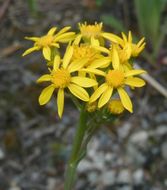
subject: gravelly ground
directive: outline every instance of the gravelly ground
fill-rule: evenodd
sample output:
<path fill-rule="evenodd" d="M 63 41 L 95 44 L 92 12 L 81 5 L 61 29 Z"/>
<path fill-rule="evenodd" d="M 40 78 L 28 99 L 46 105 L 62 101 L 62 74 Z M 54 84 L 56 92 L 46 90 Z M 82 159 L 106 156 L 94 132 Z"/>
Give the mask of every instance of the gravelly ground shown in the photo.
<path fill-rule="evenodd" d="M 52 100 L 46 107 L 40 107 L 37 102 L 38 95 L 43 87 L 35 84 L 35 80 L 45 71 L 45 66 L 38 53 L 24 58 L 20 57 L 24 49 L 31 44 L 23 40 L 23 37 L 27 35 L 40 35 L 51 26 L 56 25 L 63 26 L 69 24 L 75 27 L 77 22 L 86 19 L 91 21 L 98 20 L 101 13 L 99 9 L 92 8 L 94 4 L 89 4 L 90 8 L 88 9 L 87 1 L 78 2 L 67 0 L 63 3 L 58 1 L 49 0 L 50 4 L 43 0 L 39 0 L 39 19 L 33 19 L 30 15 L 26 5 L 20 0 L 11 3 L 5 16 L 0 22 L 0 39 L 1 43 L 0 64 L 0 140 L 0 189 L 5 190 L 59 190 L 63 189 L 63 180 L 65 165 L 68 158 L 78 116 L 77 112 L 70 101 L 66 98 L 66 106 L 63 118 L 60 121 L 56 115 L 55 100 Z M 165 190 L 167 186 L 166 170 L 167 166 L 167 100 L 151 87 L 148 85 L 142 90 L 137 90 L 133 97 L 134 103 L 134 115 L 127 114 L 112 126 L 103 126 L 96 136 L 92 140 L 89 145 L 87 156 L 80 164 L 78 170 L 79 177 L 76 184 L 76 190 Z M 152 73 L 152 75 L 164 85 L 166 85 L 165 78 L 166 66 L 162 66 L 156 71 L 148 65 L 148 66 L 143 65 Z M 15 45 L 24 46 L 19 50 L 15 52 Z M 9 50 L 14 53 L 7 52 Z"/>

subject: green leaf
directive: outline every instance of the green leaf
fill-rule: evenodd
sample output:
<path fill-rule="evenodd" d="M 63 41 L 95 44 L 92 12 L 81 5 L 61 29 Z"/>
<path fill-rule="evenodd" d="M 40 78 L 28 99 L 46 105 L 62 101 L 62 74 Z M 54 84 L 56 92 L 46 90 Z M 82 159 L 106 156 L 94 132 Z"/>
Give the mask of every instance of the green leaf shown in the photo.
<path fill-rule="evenodd" d="M 106 24 L 117 30 L 119 32 L 125 31 L 125 28 L 122 22 L 112 15 L 111 14 L 109 15 L 103 15 L 101 18 L 102 21 Z"/>

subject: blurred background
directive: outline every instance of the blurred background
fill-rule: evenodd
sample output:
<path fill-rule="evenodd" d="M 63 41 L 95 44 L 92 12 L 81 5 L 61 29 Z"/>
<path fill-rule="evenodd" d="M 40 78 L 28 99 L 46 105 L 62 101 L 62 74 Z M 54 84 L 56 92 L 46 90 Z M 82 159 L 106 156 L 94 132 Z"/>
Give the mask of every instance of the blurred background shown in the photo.
<path fill-rule="evenodd" d="M 165 89 L 167 85 L 167 0 L 80 0 L 82 1 L 71 0 L 0 0 L 0 118 L 0 190 L 63 190 L 64 174 L 66 163 L 68 159 L 75 130 L 76 123 L 79 115 L 77 111 L 70 100 L 66 99 L 64 117 L 60 120 L 57 115 L 56 101 L 52 97 L 52 101 L 44 107 L 38 106 L 38 97 L 43 87 L 42 85 L 37 85 L 35 81 L 39 76 L 47 71 L 45 63 L 41 58 L 40 52 L 36 52 L 23 58 L 21 55 L 25 49 L 31 47 L 32 43 L 24 40 L 24 36 L 38 36 L 43 35 L 53 26 L 63 27 L 69 24 L 74 30 L 78 30 L 78 22 L 82 22 L 86 21 L 92 25 L 95 21 L 103 22 L 105 31 L 113 32 L 120 35 L 121 30 L 126 33 L 131 30 L 135 41 L 145 35 L 147 45 L 145 50 L 136 62 L 149 73 L 155 80 L 159 82 L 156 86 L 162 85 Z M 131 96 L 133 100 L 134 108 L 134 114 L 127 113 L 113 124 L 106 126 L 102 126 L 100 130 L 89 144 L 87 156 L 80 164 L 78 170 L 78 178 L 75 189 L 80 190 L 167 190 L 167 100 L 164 95 L 160 91 L 155 89 L 148 80 L 146 87 L 136 90 Z"/>

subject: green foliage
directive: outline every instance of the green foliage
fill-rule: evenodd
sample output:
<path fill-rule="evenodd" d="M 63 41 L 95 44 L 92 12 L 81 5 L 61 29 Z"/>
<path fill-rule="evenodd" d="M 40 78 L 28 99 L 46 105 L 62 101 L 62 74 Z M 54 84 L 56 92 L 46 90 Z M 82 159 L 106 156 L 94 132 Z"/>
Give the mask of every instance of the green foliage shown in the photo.
<path fill-rule="evenodd" d="M 160 42 L 162 37 L 163 39 L 165 34 L 162 30 L 161 27 L 161 23 L 162 13 L 164 9 L 167 2 L 166 0 L 134 0 L 136 12 L 137 14 L 138 23 L 141 35 L 145 36 L 149 41 L 153 48 L 153 53 L 157 49 L 156 47 Z M 157 54 L 156 51 L 155 53 Z"/>
<path fill-rule="evenodd" d="M 105 0 L 96 0 L 96 5 L 98 6 L 102 6 L 102 4 L 103 4 Z"/>
<path fill-rule="evenodd" d="M 113 27 L 114 28 L 118 31 L 124 31 L 125 29 L 125 27 L 124 27 L 122 22 L 118 19 L 112 15 L 111 14 L 109 15 L 102 15 L 102 17 L 101 18 L 104 23 L 108 25 Z"/>
<path fill-rule="evenodd" d="M 37 14 L 37 1 L 35 0 L 28 0 L 28 4 L 30 11 L 32 15 L 32 16 L 36 16 Z"/>

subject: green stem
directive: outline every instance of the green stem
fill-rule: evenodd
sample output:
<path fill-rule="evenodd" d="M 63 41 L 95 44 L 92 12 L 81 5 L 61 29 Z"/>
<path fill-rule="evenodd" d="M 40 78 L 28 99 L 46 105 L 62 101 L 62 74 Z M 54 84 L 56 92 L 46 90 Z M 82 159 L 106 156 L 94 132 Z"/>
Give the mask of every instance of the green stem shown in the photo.
<path fill-rule="evenodd" d="M 79 122 L 73 144 L 70 159 L 68 163 L 65 179 L 65 190 L 69 190 L 73 189 L 73 185 L 75 180 L 77 166 L 79 162 L 79 156 L 80 149 L 82 145 L 86 129 L 87 116 L 87 112 L 85 110 L 83 106 L 81 109 Z"/>

